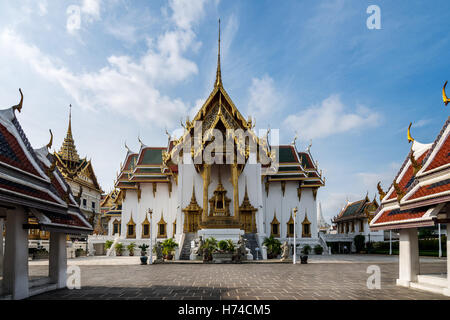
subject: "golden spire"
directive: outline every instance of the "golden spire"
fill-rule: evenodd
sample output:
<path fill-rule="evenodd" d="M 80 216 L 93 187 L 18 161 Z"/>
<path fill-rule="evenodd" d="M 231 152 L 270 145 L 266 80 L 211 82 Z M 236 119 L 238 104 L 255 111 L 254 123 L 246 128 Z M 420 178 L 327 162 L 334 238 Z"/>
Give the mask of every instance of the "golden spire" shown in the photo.
<path fill-rule="evenodd" d="M 77 153 L 73 137 L 72 138 L 71 121 L 71 105 L 69 105 L 69 123 L 66 138 L 65 138 L 60 150 L 58 153 L 60 156 L 62 160 L 64 160 L 72 162 L 78 162 L 79 160 L 79 156 Z"/>
<path fill-rule="evenodd" d="M 216 76 L 215 87 L 222 86 L 221 72 L 220 55 L 220 18 L 218 22 L 219 26 L 218 41 L 218 56 L 217 67 Z"/>

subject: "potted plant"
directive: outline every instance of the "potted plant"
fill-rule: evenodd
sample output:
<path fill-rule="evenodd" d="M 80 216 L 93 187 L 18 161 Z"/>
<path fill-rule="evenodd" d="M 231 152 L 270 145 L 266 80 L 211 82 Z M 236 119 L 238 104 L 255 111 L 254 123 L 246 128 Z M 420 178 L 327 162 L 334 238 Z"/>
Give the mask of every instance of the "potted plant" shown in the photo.
<path fill-rule="evenodd" d="M 217 240 L 213 237 L 211 237 L 206 239 L 201 247 L 201 248 L 203 252 L 203 262 L 205 263 L 209 262 L 213 260 L 212 254 L 217 248 Z"/>
<path fill-rule="evenodd" d="M 147 255 L 147 250 L 149 247 L 149 245 L 145 244 L 143 244 L 137 247 L 140 249 L 141 249 L 141 254 L 140 258 L 141 262 L 141 265 L 146 265 L 147 263 L 148 258 Z"/>
<path fill-rule="evenodd" d="M 323 247 L 321 245 L 317 244 L 314 248 L 314 250 L 315 254 L 322 255 L 323 251 Z"/>
<path fill-rule="evenodd" d="M 171 238 L 164 240 L 162 243 L 164 258 L 167 260 L 171 260 L 173 259 L 173 255 L 175 250 L 178 246 L 178 245 L 174 240 L 173 238 Z"/>
<path fill-rule="evenodd" d="M 114 248 L 116 253 L 116 256 L 122 256 L 122 255 L 124 248 L 122 243 L 116 243 Z"/>
<path fill-rule="evenodd" d="M 231 239 L 227 240 L 222 240 L 217 243 L 217 247 L 212 253 L 212 257 L 214 262 L 217 263 L 224 263 L 231 262 L 233 257 L 235 246 Z"/>
<path fill-rule="evenodd" d="M 86 256 L 86 254 L 85 250 L 84 250 L 81 248 L 77 248 L 75 251 L 75 256 L 78 257 L 82 256 Z"/>
<path fill-rule="evenodd" d="M 273 235 L 269 236 L 271 237 L 265 238 L 265 239 L 263 243 L 267 248 L 267 258 L 270 259 L 276 258 L 280 253 L 281 251 L 281 242 L 277 239 L 273 237 Z"/>
<path fill-rule="evenodd" d="M 110 240 L 106 240 L 105 245 L 105 251 L 108 251 L 111 247 L 114 241 Z"/>
<path fill-rule="evenodd" d="M 307 264 L 308 256 L 311 250 L 311 247 L 309 245 L 305 245 L 302 249 L 300 257 L 301 261 L 301 264 Z"/>
<path fill-rule="evenodd" d="M 131 242 L 128 246 L 127 244 L 127 249 L 129 252 L 129 256 L 134 256 L 134 250 L 136 246 L 137 245 L 133 242 Z"/>

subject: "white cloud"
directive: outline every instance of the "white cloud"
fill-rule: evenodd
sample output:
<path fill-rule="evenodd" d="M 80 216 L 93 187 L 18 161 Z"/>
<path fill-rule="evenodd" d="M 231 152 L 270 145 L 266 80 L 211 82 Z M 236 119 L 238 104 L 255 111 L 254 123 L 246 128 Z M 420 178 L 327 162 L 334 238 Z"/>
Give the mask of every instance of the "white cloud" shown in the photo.
<path fill-rule="evenodd" d="M 204 15 L 204 8 L 208 0 L 170 0 L 169 5 L 173 12 L 171 19 L 178 27 L 182 29 L 189 30 L 195 22 L 200 20 Z"/>
<path fill-rule="evenodd" d="M 267 119 L 268 115 L 272 115 L 276 107 L 283 105 L 280 102 L 281 98 L 276 89 L 274 84 L 274 80 L 268 75 L 265 75 L 261 78 L 253 78 L 252 83 L 248 90 L 250 98 L 249 98 L 247 114 L 254 117 L 260 121 Z"/>
<path fill-rule="evenodd" d="M 87 14 L 91 19 L 99 19 L 100 17 L 100 0 L 83 0 L 82 4 L 81 9 L 82 12 Z"/>
<path fill-rule="evenodd" d="M 293 115 L 290 115 L 285 119 L 284 124 L 292 129 L 292 131 L 296 130 L 299 132 L 302 139 L 323 138 L 334 134 L 371 126 L 375 126 L 378 124 L 380 117 L 378 113 L 364 106 L 360 105 L 353 111 L 347 111 L 340 99 L 339 95 L 332 95 L 321 102 L 321 104 L 312 106 Z"/>
<path fill-rule="evenodd" d="M 0 49 L 29 64 L 39 75 L 48 80 L 60 84 L 79 106 L 95 110 L 104 109 L 110 110 L 129 117 L 133 117 L 141 121 L 153 120 L 152 125 L 162 127 L 175 125 L 179 120 L 174 115 L 186 114 L 187 107 L 180 99 L 170 97 L 161 93 L 159 87 L 177 83 L 198 72 L 197 64 L 183 56 L 195 43 L 195 33 L 188 27 L 202 14 L 195 14 L 196 9 L 203 13 L 203 8 L 193 1 L 194 9 L 186 9 L 189 5 L 183 5 L 189 17 L 182 18 L 184 29 L 177 28 L 169 30 L 157 37 L 156 41 L 148 41 L 148 51 L 138 59 L 134 59 L 129 56 L 109 56 L 106 66 L 95 72 L 75 73 L 58 63 L 56 59 L 48 56 L 35 46 L 25 43 L 19 35 L 12 31 L 7 29 L 0 32 Z M 180 12 L 174 11 L 174 15 L 183 16 Z"/>
<path fill-rule="evenodd" d="M 45 16 L 47 14 L 48 10 L 47 11 L 48 4 L 47 0 L 43 0 L 38 2 L 38 14 L 41 16 Z"/>
<path fill-rule="evenodd" d="M 391 162 L 383 171 L 377 172 L 361 172 L 356 174 L 357 176 L 362 182 L 364 186 L 367 190 L 375 190 L 378 182 L 381 181 L 381 186 L 385 189 L 389 187 L 399 169 L 401 164 L 395 162 Z"/>

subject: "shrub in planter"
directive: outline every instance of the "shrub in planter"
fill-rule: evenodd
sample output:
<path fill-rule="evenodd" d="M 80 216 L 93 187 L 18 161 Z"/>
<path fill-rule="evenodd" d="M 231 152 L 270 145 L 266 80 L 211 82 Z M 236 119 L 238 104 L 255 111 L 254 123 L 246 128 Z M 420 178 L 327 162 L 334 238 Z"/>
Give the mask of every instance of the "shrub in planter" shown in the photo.
<path fill-rule="evenodd" d="M 163 252 L 164 255 L 166 260 L 172 260 L 175 249 L 179 246 L 178 245 L 174 240 L 173 238 L 168 238 L 170 239 L 167 239 L 162 242 Z"/>
<path fill-rule="evenodd" d="M 122 256 L 122 255 L 124 248 L 122 243 L 116 243 L 116 244 L 114 248 L 117 256 Z"/>
<path fill-rule="evenodd" d="M 322 246 L 318 244 L 318 245 L 315 246 L 314 249 L 315 254 L 321 255 L 323 252 L 323 248 Z"/>
<path fill-rule="evenodd" d="M 205 240 L 201 248 L 203 251 L 203 261 L 205 262 L 212 261 L 212 253 L 216 250 L 218 245 L 217 241 L 214 237 L 210 237 Z"/>
<path fill-rule="evenodd" d="M 141 256 L 140 258 L 142 266 L 147 264 L 148 257 L 146 256 L 147 254 L 147 250 L 149 247 L 149 245 L 145 244 L 143 244 L 137 247 L 140 249 L 141 249 Z"/>
<path fill-rule="evenodd" d="M 128 246 L 127 244 L 127 249 L 129 252 L 129 256 L 134 256 L 134 250 L 136 246 L 137 245 L 133 242 L 131 242 Z"/>
<path fill-rule="evenodd" d="M 218 242 L 217 246 L 219 251 L 225 252 L 228 251 L 228 242 L 226 240 L 222 240 Z"/>
<path fill-rule="evenodd" d="M 85 250 L 81 249 L 83 248 L 79 248 L 75 250 L 75 256 L 78 257 L 82 256 L 86 256 L 86 254 Z"/>
<path fill-rule="evenodd" d="M 105 249 L 106 251 L 111 248 L 111 247 L 113 243 L 113 241 L 111 240 L 107 240 L 105 243 Z"/>
<path fill-rule="evenodd" d="M 354 242 L 357 254 L 358 253 L 360 253 L 364 248 L 365 240 L 365 236 L 363 235 L 356 235 L 354 238 Z"/>
<path fill-rule="evenodd" d="M 309 245 L 305 245 L 302 249 L 302 254 L 307 255 L 311 252 L 311 247 Z"/>
<path fill-rule="evenodd" d="M 275 238 L 271 235 L 270 237 L 266 237 L 263 243 L 263 245 L 267 247 L 267 253 L 268 259 L 272 259 L 277 257 L 281 252 L 281 242 L 277 239 Z"/>

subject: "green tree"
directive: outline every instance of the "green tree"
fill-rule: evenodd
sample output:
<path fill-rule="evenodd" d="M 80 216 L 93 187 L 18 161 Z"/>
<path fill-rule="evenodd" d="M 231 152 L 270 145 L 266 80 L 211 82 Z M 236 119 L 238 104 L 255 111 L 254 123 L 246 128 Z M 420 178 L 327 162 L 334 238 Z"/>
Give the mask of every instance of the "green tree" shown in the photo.
<path fill-rule="evenodd" d="M 354 242 L 356 250 L 357 253 L 361 252 L 364 248 L 365 242 L 365 236 L 363 235 L 356 235 L 354 238 Z"/>

